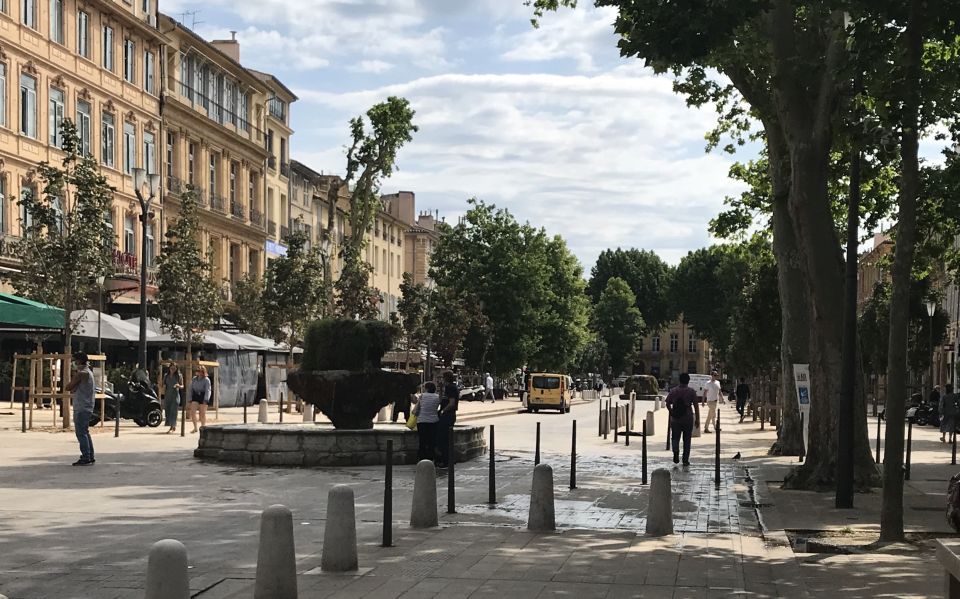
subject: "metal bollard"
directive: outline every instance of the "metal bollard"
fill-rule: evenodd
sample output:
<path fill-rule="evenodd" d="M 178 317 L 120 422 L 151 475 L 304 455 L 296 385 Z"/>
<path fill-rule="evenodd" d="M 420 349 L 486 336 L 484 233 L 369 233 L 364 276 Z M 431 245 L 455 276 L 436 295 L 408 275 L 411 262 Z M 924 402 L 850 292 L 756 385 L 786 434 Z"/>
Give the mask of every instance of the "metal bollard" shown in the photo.
<path fill-rule="evenodd" d="M 456 457 L 454 451 L 454 430 L 452 425 L 449 430 L 448 441 L 448 513 L 452 514 L 456 513 L 455 504 L 455 470 L 454 465 L 456 461 Z"/>
<path fill-rule="evenodd" d="M 881 418 L 878 414 L 877 419 L 877 431 L 876 452 L 875 463 L 880 464 L 880 453 L 881 431 Z"/>
<path fill-rule="evenodd" d="M 496 484 L 495 461 L 495 429 L 494 425 L 490 425 L 489 430 L 490 441 L 489 446 L 489 461 L 488 490 L 488 503 L 493 504 L 497 503 L 496 496 Z"/>
<path fill-rule="evenodd" d="M 244 397 L 243 404 L 243 424 L 247 424 L 248 419 L 247 410 L 247 404 L 246 397 Z"/>
<path fill-rule="evenodd" d="M 952 459 L 951 464 L 956 465 L 957 444 L 956 439 L 956 425 L 952 434 Z"/>
<path fill-rule="evenodd" d="M 630 418 L 627 418 L 626 427 L 625 442 L 625 446 L 629 446 L 630 442 L 631 428 Z"/>
<path fill-rule="evenodd" d="M 642 472 L 642 485 L 647 485 L 647 432 L 646 419 L 642 420 L 642 443 L 641 450 Z"/>
<path fill-rule="evenodd" d="M 721 431 L 719 424 L 719 410 L 715 424 L 715 485 L 718 489 L 720 486 L 720 469 Z"/>
<path fill-rule="evenodd" d="M 598 400 L 598 437 L 603 436 L 603 402 Z"/>
<path fill-rule="evenodd" d="M 911 461 L 912 439 L 912 431 L 913 419 L 908 417 L 908 429 L 906 451 L 906 457 L 904 469 L 904 480 L 910 480 Z"/>
<path fill-rule="evenodd" d="M 766 407 L 762 406 L 760 410 L 760 423 L 761 425 L 760 430 L 763 431 L 765 430 L 766 416 Z"/>
<path fill-rule="evenodd" d="M 804 420 L 804 414 L 802 411 L 800 414 L 801 448 L 799 454 L 799 462 L 803 463 L 805 459 L 805 445 L 803 440 Z"/>
<path fill-rule="evenodd" d="M 21 406 L 22 428 L 21 432 L 25 433 L 27 429 L 26 407 L 27 403 L 26 397 L 25 399 L 24 397 Z M 32 402 L 32 397 L 31 400 Z"/>
<path fill-rule="evenodd" d="M 571 462 L 570 477 L 570 489 L 576 489 L 576 430 L 577 422 L 574 418 L 572 426 Z"/>
<path fill-rule="evenodd" d="M 279 398 L 279 422 L 281 423 L 283 422 L 284 406 L 284 395 L 281 391 Z"/>
<path fill-rule="evenodd" d="M 392 476 L 393 454 L 393 440 L 388 439 L 386 449 L 385 481 L 384 486 L 383 528 L 382 541 L 382 547 L 392 547 Z"/>
<path fill-rule="evenodd" d="M 535 448 L 535 452 L 534 461 L 536 467 L 540 462 L 540 424 L 539 420 L 536 424 Z"/>
<path fill-rule="evenodd" d="M 671 432 L 670 419 L 668 415 L 667 424 L 666 446 L 665 448 L 668 452 L 671 448 Z"/>
<path fill-rule="evenodd" d="M 181 437 L 185 437 L 186 413 L 186 409 L 188 401 L 184 398 L 181 409 L 181 432 L 180 430 Z M 116 418 L 117 424 L 115 433 L 115 437 L 119 435 L 119 418 Z M 119 412 L 119 406 L 117 406 L 117 412 Z"/>

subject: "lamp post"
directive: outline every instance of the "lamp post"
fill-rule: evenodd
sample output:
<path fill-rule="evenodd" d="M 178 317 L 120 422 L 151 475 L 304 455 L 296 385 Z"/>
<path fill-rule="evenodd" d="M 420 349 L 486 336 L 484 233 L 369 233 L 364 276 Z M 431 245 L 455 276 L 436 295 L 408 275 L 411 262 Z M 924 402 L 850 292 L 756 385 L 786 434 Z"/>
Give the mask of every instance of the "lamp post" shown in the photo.
<path fill-rule="evenodd" d="M 139 339 L 139 360 L 141 369 L 147 370 L 147 352 L 146 337 L 147 315 L 147 301 L 146 297 L 148 249 L 147 238 L 148 221 L 152 216 L 151 205 L 158 192 L 160 185 L 160 174 L 148 174 L 145 168 L 132 168 L 132 174 L 134 190 L 140 206 L 141 237 L 140 278 L 140 316 Z"/>
<path fill-rule="evenodd" d="M 427 279 L 425 285 L 427 292 L 427 308 L 425 318 L 427 324 L 426 329 L 427 338 L 426 345 L 426 350 L 425 381 L 433 381 L 431 345 L 432 337 L 432 329 L 431 312 L 435 283 L 433 279 Z"/>
<path fill-rule="evenodd" d="M 933 317 L 936 311 L 937 305 L 936 301 L 932 300 L 927 300 L 926 305 L 928 316 L 929 342 L 930 343 L 931 359 L 929 374 L 929 387 L 927 395 L 927 399 L 931 396 L 934 386 L 933 376 L 934 370 L 934 357 L 935 353 L 933 345 Z"/>
<path fill-rule="evenodd" d="M 324 294 L 323 317 L 329 316 L 330 310 L 331 297 L 330 290 L 331 280 L 331 275 L 329 263 L 329 254 L 332 244 L 329 236 L 325 233 L 321 235 L 320 244 L 320 250 L 323 263 L 323 274 Z"/>
<path fill-rule="evenodd" d="M 101 333 L 103 301 L 103 290 L 105 279 L 105 275 L 99 275 L 96 279 L 98 286 L 98 310 L 97 343 L 97 351 L 98 355 L 102 355 L 102 338 Z"/>

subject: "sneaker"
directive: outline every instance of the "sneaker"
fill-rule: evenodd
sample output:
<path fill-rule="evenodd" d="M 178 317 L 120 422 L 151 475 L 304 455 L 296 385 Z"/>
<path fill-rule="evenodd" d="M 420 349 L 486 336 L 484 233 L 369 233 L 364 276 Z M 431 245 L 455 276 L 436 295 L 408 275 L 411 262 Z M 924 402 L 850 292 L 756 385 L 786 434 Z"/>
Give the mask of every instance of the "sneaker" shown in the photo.
<path fill-rule="evenodd" d="M 679 456 L 675 455 L 674 455 L 673 459 L 673 463 L 676 464 L 680 462 Z"/>
<path fill-rule="evenodd" d="M 95 460 L 86 460 L 82 458 L 72 464 L 74 466 L 82 466 L 91 465 L 95 463 Z"/>

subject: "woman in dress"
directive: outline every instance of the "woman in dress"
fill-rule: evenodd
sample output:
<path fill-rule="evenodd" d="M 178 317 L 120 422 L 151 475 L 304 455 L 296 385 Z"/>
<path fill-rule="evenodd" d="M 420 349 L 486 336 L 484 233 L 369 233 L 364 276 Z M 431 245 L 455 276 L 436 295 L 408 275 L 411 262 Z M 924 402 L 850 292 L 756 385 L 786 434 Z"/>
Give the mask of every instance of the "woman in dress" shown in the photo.
<path fill-rule="evenodd" d="M 177 423 L 177 414 L 180 403 L 180 391 L 183 387 L 183 377 L 175 363 L 171 362 L 168 367 L 167 372 L 163 379 L 164 389 L 163 406 L 165 414 L 165 424 L 168 428 L 167 434 L 175 432 Z"/>
<path fill-rule="evenodd" d="M 198 433 L 197 420 L 197 411 L 199 410 L 200 427 L 205 426 L 207 405 L 210 405 L 211 397 L 211 385 L 210 380 L 207 376 L 206 369 L 202 366 L 198 366 L 195 371 L 190 387 L 190 393 L 191 421 L 194 427 L 192 433 Z"/>

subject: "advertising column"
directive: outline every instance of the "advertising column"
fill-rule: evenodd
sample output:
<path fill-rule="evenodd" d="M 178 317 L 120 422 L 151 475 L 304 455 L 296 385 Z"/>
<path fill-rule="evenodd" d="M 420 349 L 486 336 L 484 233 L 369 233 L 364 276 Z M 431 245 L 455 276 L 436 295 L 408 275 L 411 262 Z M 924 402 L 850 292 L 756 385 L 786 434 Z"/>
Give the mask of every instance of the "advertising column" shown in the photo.
<path fill-rule="evenodd" d="M 799 409 L 803 417 L 803 441 L 805 454 L 808 447 L 808 440 L 810 405 L 810 389 L 809 364 L 794 364 L 793 369 Z"/>

